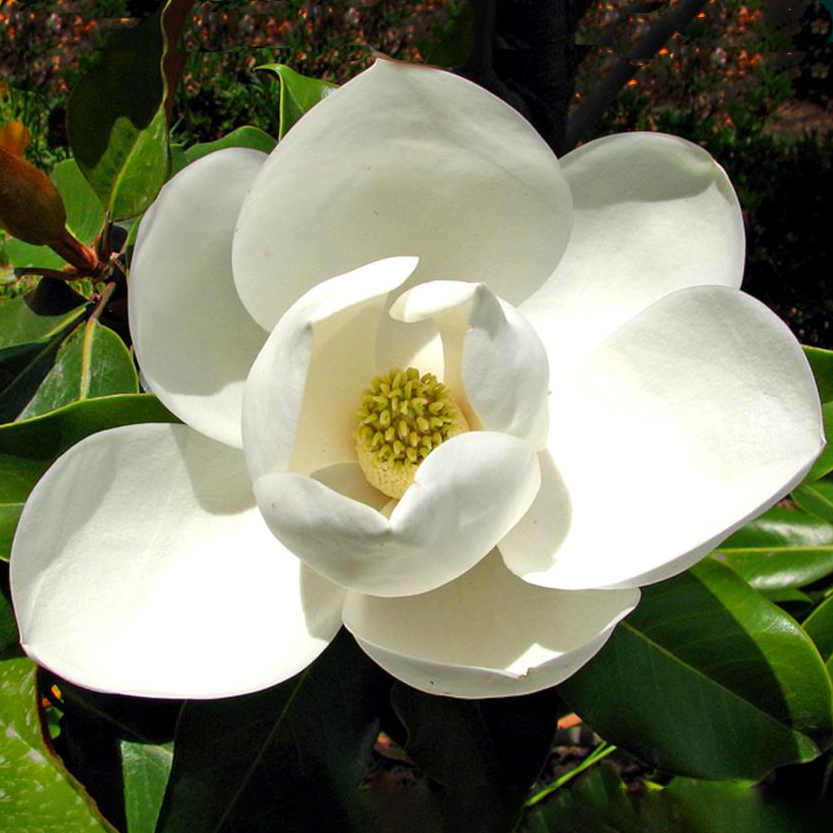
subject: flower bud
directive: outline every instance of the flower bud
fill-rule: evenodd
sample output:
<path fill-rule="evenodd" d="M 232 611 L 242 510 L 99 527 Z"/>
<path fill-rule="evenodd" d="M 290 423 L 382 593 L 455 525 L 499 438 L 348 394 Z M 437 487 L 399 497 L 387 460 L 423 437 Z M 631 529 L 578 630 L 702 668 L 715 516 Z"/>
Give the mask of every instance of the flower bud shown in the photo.
<path fill-rule="evenodd" d="M 17 156 L 22 156 L 26 148 L 31 144 L 32 138 L 31 134 L 26 125 L 17 120 L 12 120 L 0 126 L 0 147 Z"/>
<path fill-rule="evenodd" d="M 44 173 L 23 159 L 0 147 L 0 226 L 15 238 L 34 245 L 48 244 L 65 236 L 66 211 L 60 193 Z"/>

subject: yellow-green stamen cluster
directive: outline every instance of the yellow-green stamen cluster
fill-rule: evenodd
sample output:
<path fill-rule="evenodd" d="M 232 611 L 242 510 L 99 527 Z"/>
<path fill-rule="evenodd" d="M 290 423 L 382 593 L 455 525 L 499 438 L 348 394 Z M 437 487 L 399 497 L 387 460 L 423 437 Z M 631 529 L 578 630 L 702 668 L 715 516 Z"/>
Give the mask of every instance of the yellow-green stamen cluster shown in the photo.
<path fill-rule="evenodd" d="M 394 368 L 373 380 L 370 387 L 363 391 L 358 415 L 359 423 L 354 433 L 356 441 L 358 461 L 369 483 L 390 497 L 400 498 L 413 481 L 416 468 L 434 448 L 451 437 L 468 430 L 469 426 L 457 405 L 450 397 L 448 389 L 429 373 L 420 375 L 419 371 L 411 367 L 404 371 Z"/>

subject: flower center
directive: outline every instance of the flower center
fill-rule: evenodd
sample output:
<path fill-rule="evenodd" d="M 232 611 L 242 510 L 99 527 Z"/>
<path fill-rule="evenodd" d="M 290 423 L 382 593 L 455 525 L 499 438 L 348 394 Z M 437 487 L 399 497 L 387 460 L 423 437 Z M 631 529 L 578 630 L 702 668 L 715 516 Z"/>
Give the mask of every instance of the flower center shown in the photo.
<path fill-rule="evenodd" d="M 357 414 L 359 423 L 354 432 L 358 461 L 368 482 L 389 497 L 400 498 L 413 481 L 417 467 L 431 451 L 447 439 L 469 430 L 469 425 L 456 403 L 452 400 L 445 385 L 439 383 L 432 373 L 421 374 L 411 367 L 404 371 L 397 368 L 375 378 L 361 396 L 361 407 Z"/>

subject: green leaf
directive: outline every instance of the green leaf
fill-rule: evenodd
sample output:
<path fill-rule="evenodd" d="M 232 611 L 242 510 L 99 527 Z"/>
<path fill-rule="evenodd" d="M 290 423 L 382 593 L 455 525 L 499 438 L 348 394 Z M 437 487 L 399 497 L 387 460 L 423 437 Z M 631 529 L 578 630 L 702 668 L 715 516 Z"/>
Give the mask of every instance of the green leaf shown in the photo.
<path fill-rule="evenodd" d="M 272 72 L 278 77 L 280 85 L 280 103 L 279 140 L 283 138 L 291 128 L 300 118 L 334 89 L 338 86 L 331 82 L 315 79 L 301 75 L 284 64 L 270 63 L 257 67 L 257 69 Z"/>
<path fill-rule="evenodd" d="M 21 352 L 26 352 L 31 344 L 43 344 L 66 330 L 69 326 L 78 321 L 87 307 L 80 305 L 68 312 L 58 315 L 41 315 L 32 310 L 30 295 L 4 300 L 0 305 L 0 362 Z"/>
<path fill-rule="evenodd" d="M 42 466 L 35 461 L 7 455 L 0 455 L 0 560 L 8 560 L 15 530 L 26 499 L 31 490 L 42 472 Z"/>
<path fill-rule="evenodd" d="M 435 33 L 435 41 L 418 41 L 418 45 L 423 55 L 426 64 L 450 68 L 459 67 L 465 63 L 472 51 L 474 44 L 474 7 L 473 3 L 463 2 L 455 11 L 451 5 L 451 16 L 441 31 Z"/>
<path fill-rule="evenodd" d="M 274 149 L 277 143 L 275 139 L 263 130 L 254 126 L 243 126 L 215 141 L 193 145 L 184 151 L 184 156 L 187 164 L 217 150 L 234 147 L 249 148 L 269 153 Z"/>
<path fill-rule="evenodd" d="M 130 353 L 118 335 L 93 319 L 89 319 L 83 327 L 79 327 L 62 345 L 55 362 L 34 396 L 20 415 L 20 420 L 40 415 L 76 401 L 116 394 L 139 392 L 137 373 Z"/>
<path fill-rule="evenodd" d="M 826 521 L 833 522 L 833 478 L 826 477 L 812 482 L 806 482 L 794 490 L 791 495 L 793 499 L 801 508 Z"/>
<path fill-rule="evenodd" d="M 26 658 L 0 661 L 0 817 L 4 833 L 24 833 L 35 830 L 52 830 L 66 833 L 91 833 L 115 830 L 98 815 L 80 787 L 53 757 L 40 729 L 35 665 Z"/>
<path fill-rule="evenodd" d="M 280 685 L 254 694 L 211 701 L 186 701 L 177 726 L 173 767 L 157 829 L 158 833 L 230 833 L 234 831 L 263 831 L 275 829 L 277 819 L 282 833 L 346 833 L 371 829 L 356 823 L 359 782 L 364 773 L 379 727 L 379 715 L 386 705 L 391 679 L 357 647 L 352 637 L 343 630 L 323 654 L 303 673 Z"/>
<path fill-rule="evenodd" d="M 0 302 L 0 423 L 15 419 L 35 394 L 39 386 L 51 369 L 63 340 L 67 337 L 85 313 L 87 305 L 80 305 L 56 315 L 44 315 L 34 311 L 41 308 L 38 292 Z"/>
<path fill-rule="evenodd" d="M 649 764 L 671 772 L 709 779 L 743 778 L 757 780 L 778 765 L 811 760 L 831 741 L 831 684 L 814 644 L 789 616 L 750 587 L 729 568 L 709 558 L 682 575 L 643 589 L 642 602 L 616 630 L 604 649 L 559 689 L 564 698 L 600 736 L 640 757 Z"/>
<path fill-rule="evenodd" d="M 817 580 L 833 572 L 833 524 L 818 518 L 804 511 L 775 507 L 735 532 L 717 548 L 721 558 L 756 589 L 769 591 L 801 587 Z"/>
<path fill-rule="evenodd" d="M 8 560 L 14 531 L 26 497 L 42 474 L 57 457 L 81 439 L 95 432 L 122 425 L 143 422 L 177 422 L 176 418 L 153 396 L 148 394 L 123 394 L 79 401 L 41 416 L 0 426 L 0 560 Z"/>
<path fill-rule="evenodd" d="M 0 587 L 0 659 L 2 659 L 7 650 L 17 644 L 19 640 L 15 616 L 10 602 Z"/>
<path fill-rule="evenodd" d="M 93 189 L 114 219 L 122 219 L 140 214 L 150 205 L 167 177 L 170 165 L 164 97 L 165 85 L 162 73 L 162 61 L 165 45 L 161 24 L 161 12 L 157 11 L 134 27 L 114 32 L 104 46 L 98 63 L 79 81 L 70 98 L 68 108 L 67 131 L 75 159 Z"/>
<path fill-rule="evenodd" d="M 820 478 L 833 471 L 833 351 L 815 347 L 805 346 L 803 349 L 812 369 L 820 394 L 825 435 L 828 439 L 827 445 L 805 478 L 804 483 Z"/>
<path fill-rule="evenodd" d="M 833 656 L 833 597 L 830 597 L 818 606 L 802 623 L 803 628 L 813 641 L 824 659 L 829 662 Z"/>
<path fill-rule="evenodd" d="M 121 746 L 127 833 L 154 833 L 173 759 L 172 745 L 154 745 L 122 741 Z"/>
<path fill-rule="evenodd" d="M 104 225 L 104 207 L 72 158 L 56 164 L 50 177 L 60 193 L 67 211 L 67 229 L 82 243 L 90 246 Z M 47 246 L 36 246 L 11 238 L 4 246 L 5 253 L 15 268 L 34 267 L 59 269 L 65 264 L 64 260 Z"/>
<path fill-rule="evenodd" d="M 432 786 L 446 829 L 459 833 L 500 833 L 514 829 L 531 786 L 548 759 L 559 714 L 567 711 L 553 689 L 526 696 L 480 700 L 463 700 L 425 694 L 397 682 L 392 689 L 391 704 L 409 733 L 405 750 L 416 764 L 435 782 Z"/>
<path fill-rule="evenodd" d="M 529 813 L 518 833 L 565 833 L 569 831 L 592 833 L 819 833 L 826 828 L 818 826 L 812 811 L 797 811 L 796 806 L 763 801 L 759 792 L 744 784 L 722 783 L 676 778 L 664 789 L 647 792 L 630 792 L 611 765 L 603 764 L 581 778 L 568 789 L 562 789 L 544 806 L 538 806 Z"/>

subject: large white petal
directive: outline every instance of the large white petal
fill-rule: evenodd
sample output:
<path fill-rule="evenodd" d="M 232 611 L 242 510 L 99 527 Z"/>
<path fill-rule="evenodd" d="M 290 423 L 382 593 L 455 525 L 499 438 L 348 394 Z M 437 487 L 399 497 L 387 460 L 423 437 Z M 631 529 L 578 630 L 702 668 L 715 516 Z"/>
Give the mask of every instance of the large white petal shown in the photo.
<path fill-rule="evenodd" d="M 92 689 L 144 696 L 201 698 L 234 695 L 267 687 L 298 673 L 323 650 L 339 627 L 343 592 L 304 567 L 279 544 L 265 526 L 253 498 L 242 454 L 180 425 L 132 425 L 95 434 L 70 449 L 49 469 L 31 494 L 21 518 L 11 556 L 11 588 L 24 648 L 31 657 L 71 681 Z"/>
<path fill-rule="evenodd" d="M 425 692 L 468 698 L 479 698 L 526 694 L 556 685 L 574 673 L 598 651 L 610 635 L 614 626 L 635 607 L 640 597 L 637 589 L 615 590 L 558 591 L 532 586 L 515 577 L 505 568 L 498 552 L 494 551 L 456 581 L 422 595 L 386 599 L 350 592 L 345 600 L 344 621 L 362 648 L 380 665 L 402 681 Z"/>
<path fill-rule="evenodd" d="M 570 194 L 556 159 L 540 136 L 516 111 L 480 87 L 450 73 L 383 60 L 331 94 L 300 120 L 272 153 L 242 209 L 233 251 L 235 279 L 246 308 L 268 330 L 291 304 L 318 281 L 388 256 L 417 255 L 421 262 L 413 280 L 440 278 L 483 281 L 513 304 L 527 296 L 548 278 L 565 247 L 570 227 Z"/>
<path fill-rule="evenodd" d="M 354 430 L 362 391 L 370 384 L 375 372 L 374 353 L 378 324 L 388 292 L 402 284 L 417 266 L 415 257 L 394 257 L 368 264 L 353 272 L 326 280 L 302 296 L 278 322 L 252 367 L 246 385 L 243 413 L 244 449 L 253 481 L 267 472 L 293 471 L 306 474 L 323 467 L 356 460 Z"/>
<path fill-rule="evenodd" d="M 777 500 L 800 481 L 824 445 L 818 392 L 803 352 L 785 325 L 758 301 L 738 291 L 720 287 L 699 287 L 679 291 L 654 304 L 608 339 L 553 392 L 548 460 L 543 463 L 543 484 L 535 506 L 500 545 L 509 568 L 532 583 L 563 588 L 630 586 L 662 580 L 689 567 L 732 531 Z M 539 520 L 550 517 L 547 536 L 541 534 Z"/>
<path fill-rule="evenodd" d="M 342 586 L 381 596 L 400 596 L 425 592 L 458 577 L 485 556 L 527 510 L 539 487 L 538 461 L 530 445 L 506 434 L 479 431 L 457 435 L 433 450 L 417 468 L 414 482 L 394 508 L 389 519 L 375 509 L 314 479 L 293 474 L 266 474 L 255 482 L 256 499 L 269 527 L 288 548 L 320 574 Z"/>
<path fill-rule="evenodd" d="M 553 359 L 553 373 L 564 373 L 617 328 L 661 297 L 684 287 L 700 285 L 723 285 L 737 288 L 741 281 L 745 248 L 740 205 L 727 175 L 705 150 L 681 138 L 655 133 L 619 134 L 592 141 L 566 155 L 561 161 L 574 198 L 574 223 L 569 245 L 553 276 L 521 309 L 538 328 Z"/>
<path fill-rule="evenodd" d="M 244 309 L 235 290 L 231 268 L 231 241 L 242 201 L 267 155 L 251 149 L 234 148 L 219 151 L 193 162 L 168 182 L 140 224 L 130 274 L 129 313 L 131 333 L 140 367 L 148 386 L 174 414 L 208 437 L 241 448 L 240 423 L 243 386 L 251 364 L 268 335 Z"/>
<path fill-rule="evenodd" d="M 486 285 L 449 281 L 432 281 L 418 286 L 402 294 L 391 307 L 390 314 L 399 320 L 413 322 L 433 318 L 442 338 L 445 360 L 443 380 L 452 390 L 466 396 L 460 403 L 471 423 L 489 430 L 506 432 L 525 440 L 537 449 L 545 446 L 548 426 L 548 392 L 549 378 L 547 354 L 535 330 L 516 309 L 493 294 Z"/>

